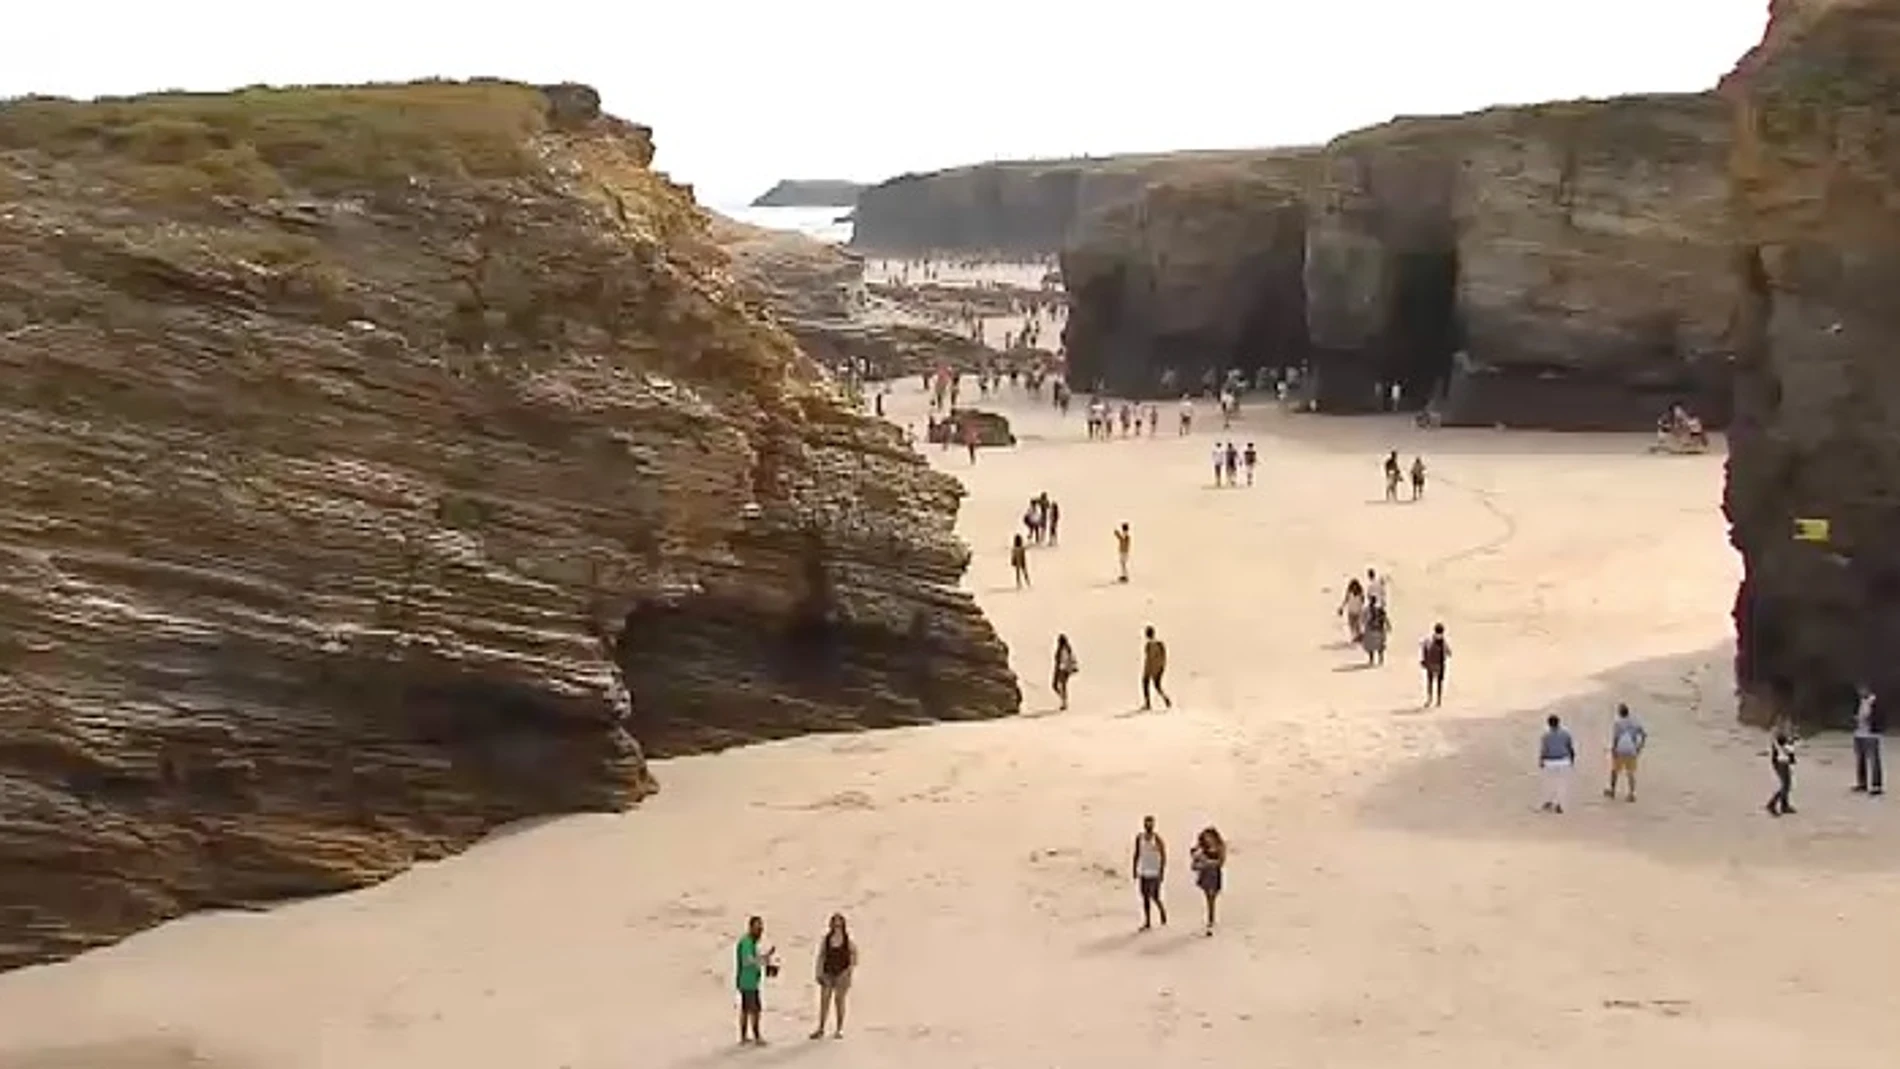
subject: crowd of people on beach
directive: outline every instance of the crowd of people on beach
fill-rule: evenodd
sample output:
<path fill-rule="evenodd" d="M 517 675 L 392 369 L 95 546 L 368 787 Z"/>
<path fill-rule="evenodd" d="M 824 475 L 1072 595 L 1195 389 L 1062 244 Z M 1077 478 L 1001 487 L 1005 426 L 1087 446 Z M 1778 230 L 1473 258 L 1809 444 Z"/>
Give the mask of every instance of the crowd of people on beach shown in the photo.
<path fill-rule="evenodd" d="M 1367 670 L 1384 666 L 1393 628 L 1391 577 L 1371 567 L 1349 578 L 1335 611 L 1345 624 L 1349 645 L 1361 650 Z M 816 1037 L 843 1035 L 846 999 L 859 955 L 843 916 L 833 914 L 815 952 L 814 979 L 819 992 Z M 1572 781 L 1581 760 L 1577 742 L 1559 715 L 1548 714 L 1534 747 L 1541 814 L 1562 815 L 1571 807 Z M 1169 922 L 1164 893 L 1170 856 L 1154 815 L 1147 815 L 1133 839 L 1129 872 L 1138 892 L 1142 932 Z M 736 947 L 741 1043 L 764 1044 L 759 1028 L 762 980 L 777 973 L 776 951 L 762 945 L 764 921 L 754 916 Z M 1604 746 L 1607 757 L 1606 799 L 1635 803 L 1639 764 L 1650 740 L 1647 728 L 1626 703 L 1617 705 Z M 1031 588 L 1030 551 L 1059 546 L 1060 505 L 1046 490 L 1029 499 L 1008 553 L 1017 591 Z M 1110 401 L 1098 385 L 1085 410 L 1086 435 L 1090 441 L 1158 436 L 1159 408 L 1154 402 Z M 1885 793 L 1880 744 L 1884 723 L 1872 688 L 1859 686 L 1854 731 L 1855 791 L 1874 797 Z M 1203 934 L 1213 937 L 1229 854 L 1227 840 L 1209 825 L 1196 833 L 1188 864 L 1205 907 Z M 1152 622 L 1141 627 L 1140 711 L 1175 707 L 1165 687 L 1169 649 Z M 1437 621 L 1417 643 L 1425 709 L 1443 707 L 1451 647 L 1445 622 Z M 1766 754 L 1774 777 L 1774 791 L 1764 808 L 1775 817 L 1791 815 L 1798 741 L 1789 727 L 1773 731 Z M 1215 487 L 1254 486 L 1260 455 L 1254 443 L 1225 440 L 1210 447 Z M 1397 503 L 1408 481 L 1411 503 L 1424 500 L 1428 468 L 1422 455 L 1405 465 L 1393 449 L 1381 461 L 1385 503 Z M 1224 431 L 1232 429 L 1249 383 L 1238 372 L 1209 369 L 1202 378 L 1202 396 L 1217 398 Z M 1082 667 L 1074 643 L 1065 632 L 1055 637 L 1049 682 L 1061 712 L 1070 709 L 1070 686 Z M 961 373 L 944 369 L 924 376 L 924 389 L 932 391 L 933 437 L 936 412 L 952 413 L 959 400 Z M 978 390 L 987 398 L 1005 382 L 1038 398 L 1046 372 L 1026 375 L 1013 371 L 977 371 Z M 1129 584 L 1133 537 L 1129 522 L 1113 527 L 1117 583 Z M 1252 388 L 1270 390 L 1282 403 L 1299 382 L 1297 368 L 1290 374 L 1262 375 Z M 1195 395 L 1183 393 L 1178 408 L 1177 435 L 1192 435 L 1196 418 Z M 1057 367 L 1050 401 L 1061 414 L 1068 413 L 1070 393 Z M 1398 385 L 1381 384 L 1382 398 L 1395 409 L 1401 401 Z M 1671 412 L 1670 434 L 1691 424 L 1679 409 Z M 1172 397 L 1174 372 L 1164 372 L 1163 393 Z M 973 463 L 978 450 L 974 437 L 965 438 Z"/>

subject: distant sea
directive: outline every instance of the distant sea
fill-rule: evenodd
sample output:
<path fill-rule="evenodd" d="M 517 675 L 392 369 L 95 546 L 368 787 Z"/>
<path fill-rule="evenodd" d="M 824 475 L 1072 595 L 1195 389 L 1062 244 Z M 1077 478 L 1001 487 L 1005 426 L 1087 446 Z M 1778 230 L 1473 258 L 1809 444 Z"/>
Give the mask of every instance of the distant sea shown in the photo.
<path fill-rule="evenodd" d="M 850 213 L 848 207 L 759 207 L 724 205 L 709 205 L 716 212 L 749 224 L 774 229 L 797 231 L 824 241 L 842 244 L 850 239 L 852 227 L 848 222 L 840 223 L 835 220 Z"/>

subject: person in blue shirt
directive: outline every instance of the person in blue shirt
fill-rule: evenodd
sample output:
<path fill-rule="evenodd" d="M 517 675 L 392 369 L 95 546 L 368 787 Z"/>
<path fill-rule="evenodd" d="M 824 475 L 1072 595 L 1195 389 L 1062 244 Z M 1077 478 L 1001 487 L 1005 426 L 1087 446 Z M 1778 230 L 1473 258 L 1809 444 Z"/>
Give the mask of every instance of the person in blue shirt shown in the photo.
<path fill-rule="evenodd" d="M 1627 778 L 1627 802 L 1635 802 L 1637 763 L 1646 743 L 1646 729 L 1632 716 L 1627 704 L 1618 704 L 1616 719 L 1613 724 L 1610 750 L 1611 769 L 1608 787 L 1604 793 L 1606 798 L 1614 798 L 1620 775 Z"/>
<path fill-rule="evenodd" d="M 1543 787 L 1542 811 L 1561 814 L 1567 801 L 1569 782 L 1576 758 L 1573 738 L 1555 714 L 1546 719 L 1547 729 L 1540 739 L 1539 752 L 1539 764 Z"/>

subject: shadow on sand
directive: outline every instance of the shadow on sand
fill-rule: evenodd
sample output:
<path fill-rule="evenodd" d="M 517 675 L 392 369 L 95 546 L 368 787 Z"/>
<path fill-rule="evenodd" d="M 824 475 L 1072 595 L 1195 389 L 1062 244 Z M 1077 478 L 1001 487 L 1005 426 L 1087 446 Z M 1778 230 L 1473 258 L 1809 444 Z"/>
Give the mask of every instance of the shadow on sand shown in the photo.
<path fill-rule="evenodd" d="M 1418 834 L 1469 839 L 1563 841 L 1642 854 L 1664 863 L 1695 866 L 1790 866 L 1846 872 L 1900 871 L 1900 810 L 1849 792 L 1852 781 L 1851 751 L 1845 737 L 1826 736 L 1806 741 L 1794 793 L 1800 815 L 1776 821 L 1762 811 L 1772 787 L 1761 734 L 1734 722 L 1729 642 L 1699 652 L 1633 662 L 1596 675 L 1596 688 L 1543 706 L 1482 719 L 1460 719 L 1456 674 L 1448 680 L 1446 704 L 1438 708 L 1393 711 L 1437 720 L 1450 751 L 1407 766 L 1373 788 L 1361 807 L 1361 818 L 1369 824 Z M 1568 812 L 1558 817 L 1537 812 L 1536 748 L 1547 715 L 1558 715 L 1573 734 L 1579 755 Z M 1610 728 L 1617 702 L 1627 702 L 1648 731 L 1637 804 L 1605 799 Z"/>

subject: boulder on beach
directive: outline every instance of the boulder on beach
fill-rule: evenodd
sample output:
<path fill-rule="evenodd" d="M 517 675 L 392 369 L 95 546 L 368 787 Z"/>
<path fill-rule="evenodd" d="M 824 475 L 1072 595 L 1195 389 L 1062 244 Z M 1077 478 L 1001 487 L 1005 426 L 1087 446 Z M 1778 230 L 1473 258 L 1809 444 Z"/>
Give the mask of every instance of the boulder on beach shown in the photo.
<path fill-rule="evenodd" d="M 978 447 L 1008 447 L 1018 444 L 1008 419 L 1002 414 L 986 410 L 967 408 L 954 409 L 944 418 L 930 420 L 927 436 L 929 441 L 938 444 L 947 443 L 961 445 L 967 443 L 969 433 L 974 430 Z"/>

